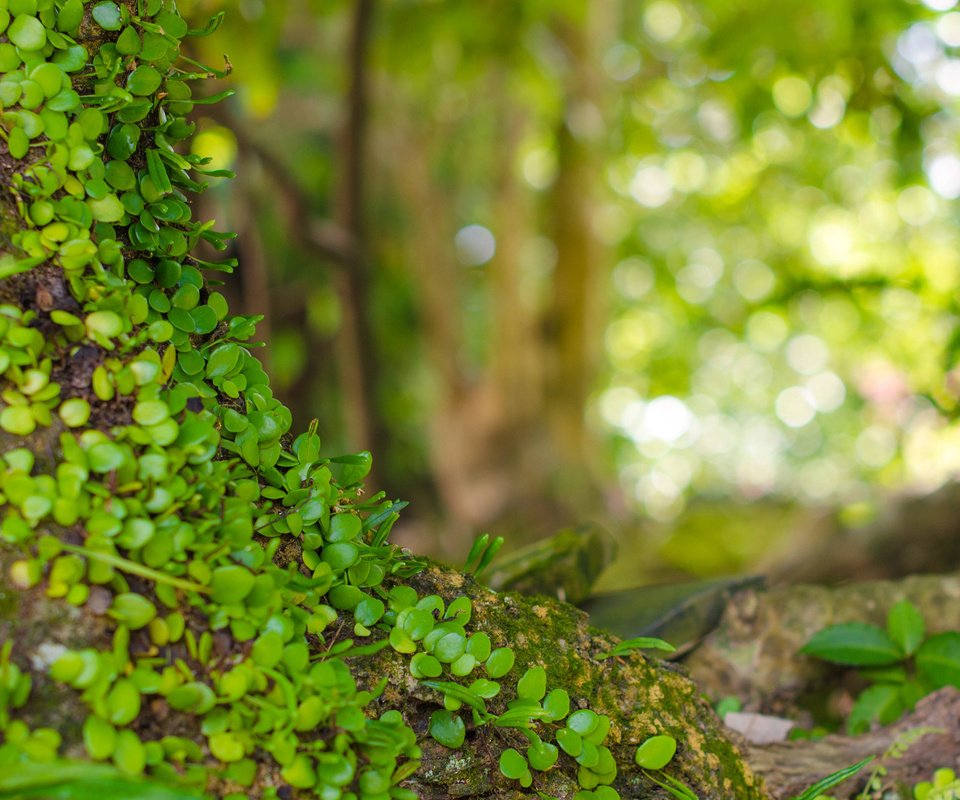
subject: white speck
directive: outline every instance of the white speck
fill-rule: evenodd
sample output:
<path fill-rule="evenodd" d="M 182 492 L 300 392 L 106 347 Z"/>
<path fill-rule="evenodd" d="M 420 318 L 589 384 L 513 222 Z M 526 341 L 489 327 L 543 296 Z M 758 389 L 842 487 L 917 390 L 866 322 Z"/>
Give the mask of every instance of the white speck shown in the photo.
<path fill-rule="evenodd" d="M 455 237 L 455 245 L 459 261 L 468 266 L 481 266 L 492 259 L 496 251 L 496 240 L 492 232 L 482 225 L 474 224 L 463 227 L 458 231 Z"/>
<path fill-rule="evenodd" d="M 30 656 L 32 668 L 38 672 L 45 671 L 66 652 L 68 652 L 68 648 L 56 642 L 42 642 Z"/>

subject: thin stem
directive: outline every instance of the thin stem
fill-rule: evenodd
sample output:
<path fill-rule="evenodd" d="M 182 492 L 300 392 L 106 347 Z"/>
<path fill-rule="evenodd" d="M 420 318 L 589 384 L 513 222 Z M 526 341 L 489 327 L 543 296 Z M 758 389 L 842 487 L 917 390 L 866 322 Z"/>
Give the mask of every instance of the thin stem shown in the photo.
<path fill-rule="evenodd" d="M 166 584 L 187 591 L 191 591 L 205 594 L 210 592 L 209 588 L 193 582 L 171 576 L 111 553 L 92 550 L 87 548 L 66 543 L 61 543 L 61 548 L 65 551 L 107 564 L 127 573 L 134 574 L 152 580 L 157 583 Z"/>

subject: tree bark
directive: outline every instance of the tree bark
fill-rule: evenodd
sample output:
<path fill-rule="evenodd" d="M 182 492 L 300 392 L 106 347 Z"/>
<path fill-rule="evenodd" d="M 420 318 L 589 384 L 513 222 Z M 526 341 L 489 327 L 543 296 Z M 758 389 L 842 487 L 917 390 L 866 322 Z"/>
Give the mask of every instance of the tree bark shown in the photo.
<path fill-rule="evenodd" d="M 868 758 L 874 759 L 862 772 L 830 791 L 832 795 L 842 797 L 858 796 L 875 773 L 884 787 L 895 787 L 903 798 L 912 796 L 912 787 L 920 781 L 928 781 L 935 770 L 956 764 L 956 755 L 960 750 L 960 692 L 951 687 L 946 687 L 919 701 L 915 710 L 896 724 L 877 729 L 857 737 L 830 735 L 815 741 L 796 741 L 744 748 L 749 762 L 763 775 L 768 789 L 774 798 L 795 797 L 822 777 Z"/>
<path fill-rule="evenodd" d="M 342 131 L 339 159 L 341 171 L 337 223 L 355 245 L 355 257 L 346 269 L 338 270 L 335 275 L 343 305 L 342 328 L 337 340 L 339 369 L 346 399 L 344 415 L 349 443 L 356 449 L 378 449 L 383 437 L 377 409 L 376 367 L 377 357 L 369 296 L 370 272 L 364 220 L 368 98 L 367 58 L 375 8 L 375 0 L 356 0 L 348 54 L 349 85 L 346 97 L 346 114 Z"/>

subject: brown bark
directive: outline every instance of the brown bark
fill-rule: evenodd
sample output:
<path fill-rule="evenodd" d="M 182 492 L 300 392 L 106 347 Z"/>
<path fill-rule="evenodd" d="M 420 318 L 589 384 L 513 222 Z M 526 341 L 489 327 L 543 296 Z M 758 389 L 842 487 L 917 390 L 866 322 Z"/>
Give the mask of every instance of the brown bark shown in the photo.
<path fill-rule="evenodd" d="M 875 758 L 862 772 L 829 792 L 832 796 L 849 797 L 863 788 L 872 774 L 882 775 L 882 786 L 896 786 L 905 798 L 917 782 L 928 780 L 935 770 L 955 765 L 960 746 L 960 691 L 948 686 L 921 700 L 914 711 L 896 724 L 856 737 L 831 735 L 816 741 L 798 741 L 746 748 L 748 762 L 764 777 L 767 788 L 775 799 L 795 797 L 825 775 L 838 771 L 867 758 Z"/>
<path fill-rule="evenodd" d="M 585 23 L 571 24 L 559 20 L 554 29 L 567 57 L 566 99 L 563 118 L 557 132 L 557 175 L 550 193 L 550 225 L 557 250 L 557 258 L 544 325 L 547 372 L 544 395 L 550 401 L 546 407 L 555 472 L 562 478 L 563 493 L 575 492 L 569 499 L 580 505 L 597 506 L 596 492 L 584 475 L 583 465 L 590 462 L 589 434 L 585 422 L 585 408 L 598 374 L 602 336 L 602 307 L 606 288 L 599 245 L 591 229 L 595 202 L 596 153 L 593 140 L 595 120 L 601 114 L 590 37 Z"/>
<path fill-rule="evenodd" d="M 338 272 L 335 278 L 342 299 L 342 323 L 337 342 L 339 372 L 345 400 L 344 406 L 347 437 L 351 449 L 378 449 L 382 435 L 377 412 L 376 355 L 369 295 L 371 277 L 365 240 L 366 233 L 363 215 L 365 207 L 364 176 L 368 120 L 368 80 L 366 63 L 375 7 L 375 0 L 355 0 L 348 54 L 349 84 L 346 100 L 346 114 L 340 140 L 339 165 L 341 171 L 337 207 L 336 221 L 355 244 L 355 258 L 348 268 Z"/>
<path fill-rule="evenodd" d="M 242 306 L 244 313 L 262 316 L 257 328 L 258 340 L 264 343 L 265 348 L 259 356 L 266 369 L 270 367 L 270 344 L 273 325 L 273 316 L 271 307 L 270 270 L 259 228 L 254 221 L 260 210 L 259 193 L 244 181 L 242 199 L 233 207 L 237 226 L 246 233 L 238 245 L 242 284 Z M 245 172 L 245 166 L 251 166 L 249 157 L 240 161 L 241 173 Z"/>

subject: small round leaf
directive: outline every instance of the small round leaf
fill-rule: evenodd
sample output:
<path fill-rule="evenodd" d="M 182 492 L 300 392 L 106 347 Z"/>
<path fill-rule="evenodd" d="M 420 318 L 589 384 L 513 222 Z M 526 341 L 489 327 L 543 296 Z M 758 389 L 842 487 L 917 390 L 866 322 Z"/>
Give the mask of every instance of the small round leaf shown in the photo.
<path fill-rule="evenodd" d="M 508 748 L 501 753 L 499 760 L 499 767 L 502 774 L 508 778 L 518 780 L 530 771 L 526 759 L 516 750 L 512 748 Z"/>
<path fill-rule="evenodd" d="M 645 769 L 658 770 L 666 766 L 675 755 L 677 747 L 676 739 L 667 735 L 657 735 L 647 739 L 638 746 L 635 756 L 635 761 L 637 765 Z"/>
<path fill-rule="evenodd" d="M 463 744 L 465 737 L 465 726 L 460 716 L 444 709 L 432 712 L 429 727 L 429 733 L 437 742 L 449 748 L 458 748 Z"/>

